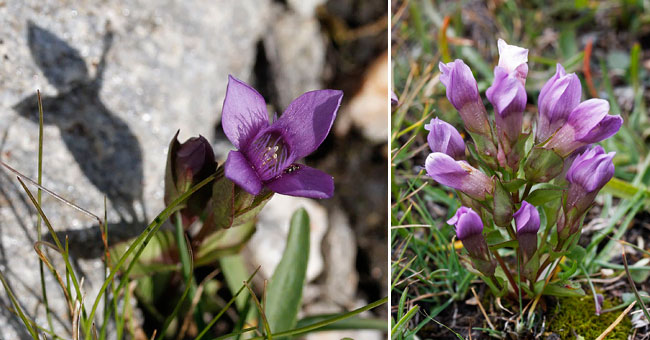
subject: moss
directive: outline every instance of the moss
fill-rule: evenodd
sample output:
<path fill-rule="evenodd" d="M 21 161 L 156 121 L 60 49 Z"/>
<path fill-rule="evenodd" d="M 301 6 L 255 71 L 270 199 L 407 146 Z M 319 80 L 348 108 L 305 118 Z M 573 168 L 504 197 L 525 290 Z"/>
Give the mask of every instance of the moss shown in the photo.
<path fill-rule="evenodd" d="M 585 340 L 595 339 L 613 323 L 621 311 L 615 311 L 602 314 L 598 317 L 595 313 L 594 301 L 592 295 L 581 297 L 561 298 L 555 308 L 549 324 L 549 331 L 560 335 L 561 339 L 574 339 L 576 335 L 582 336 Z M 607 337 L 608 340 L 613 340 L 617 339 L 626 340 L 632 325 L 630 319 L 626 317 L 613 330 Z M 611 308 L 616 304 L 609 300 L 605 300 L 603 304 L 603 309 Z"/>

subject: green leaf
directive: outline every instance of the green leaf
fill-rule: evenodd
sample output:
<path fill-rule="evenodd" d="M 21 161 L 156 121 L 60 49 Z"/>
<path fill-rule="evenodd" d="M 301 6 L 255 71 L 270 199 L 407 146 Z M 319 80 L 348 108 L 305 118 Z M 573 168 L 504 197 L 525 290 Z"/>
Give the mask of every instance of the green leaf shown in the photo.
<path fill-rule="evenodd" d="M 548 295 L 563 297 L 578 297 L 586 295 L 584 291 L 581 287 L 580 284 L 572 281 L 566 281 L 564 282 L 553 282 L 548 284 L 544 289 L 543 294 Z M 542 286 L 545 281 L 540 281 L 536 283 L 536 292 L 539 288 L 538 286 Z"/>
<path fill-rule="evenodd" d="M 295 327 L 301 303 L 303 286 L 305 281 L 310 243 L 309 239 L 310 231 L 309 217 L 304 208 L 300 208 L 293 215 L 290 224 L 290 228 L 286 246 L 280 262 L 274 272 L 268 285 L 265 313 L 271 329 L 273 333 L 289 330 Z"/>
<path fill-rule="evenodd" d="M 502 182 L 505 189 L 512 193 L 518 190 L 525 184 L 526 184 L 526 180 L 524 179 L 519 178 L 509 181 Z"/>
<path fill-rule="evenodd" d="M 240 254 L 234 254 L 236 255 L 225 256 L 219 259 L 221 269 L 225 277 L 228 287 L 233 295 L 241 288 L 241 282 L 245 281 L 250 275 L 246 269 L 246 265 Z M 236 302 L 237 310 L 241 312 L 244 308 L 247 302 L 248 296 L 248 292 L 244 291 L 237 297 Z"/>
<path fill-rule="evenodd" d="M 529 203 L 535 206 L 540 206 L 548 202 L 553 200 L 558 199 L 562 196 L 563 192 L 562 190 L 552 189 L 537 189 L 530 193 L 526 200 Z"/>
<path fill-rule="evenodd" d="M 495 184 L 493 204 L 493 211 L 494 221 L 496 225 L 503 227 L 509 226 L 512 219 L 513 213 L 513 207 L 512 198 L 509 192 L 506 190 L 498 179 L 494 179 Z"/>

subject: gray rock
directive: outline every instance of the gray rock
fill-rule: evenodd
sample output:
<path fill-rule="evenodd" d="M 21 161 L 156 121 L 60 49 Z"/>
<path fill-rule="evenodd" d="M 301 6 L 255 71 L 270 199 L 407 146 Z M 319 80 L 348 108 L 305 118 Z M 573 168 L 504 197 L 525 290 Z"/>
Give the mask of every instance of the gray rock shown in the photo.
<path fill-rule="evenodd" d="M 356 241 L 354 233 L 347 218 L 340 209 L 336 209 L 331 215 L 330 220 L 330 229 L 325 239 L 327 247 L 325 253 L 327 265 L 324 285 L 325 285 L 326 298 L 341 306 L 349 307 L 354 303 L 357 291 L 358 282 L 359 278 L 356 269 L 356 258 L 357 252 Z"/>
<path fill-rule="evenodd" d="M 324 38 L 320 31 L 320 25 L 315 17 L 306 17 L 290 12 L 282 11 L 280 6 L 274 6 L 275 18 L 268 32 L 264 38 L 264 46 L 272 71 L 272 80 L 279 99 L 280 110 L 286 108 L 292 100 L 308 90 L 322 89 L 322 75 L 325 63 L 325 47 Z"/>
<path fill-rule="evenodd" d="M 261 265 L 260 272 L 264 278 L 270 278 L 281 259 L 286 244 L 291 216 L 296 210 L 302 207 L 307 211 L 310 219 L 310 248 L 307 268 L 306 281 L 310 282 L 317 278 L 323 270 L 324 264 L 322 252 L 322 241 L 329 227 L 327 210 L 314 200 L 303 198 L 279 195 L 275 195 L 267 204 L 260 214 L 256 232 L 246 246 L 246 250 L 252 256 L 248 257 L 254 268 Z"/>
<path fill-rule="evenodd" d="M 0 125 L 2 159 L 26 175 L 36 179 L 38 132 L 35 90 L 40 89 L 43 97 L 45 114 L 44 185 L 74 203 L 98 215 L 103 216 L 104 196 L 108 198 L 108 215 L 114 235 L 136 235 L 145 223 L 162 209 L 163 181 L 167 145 L 177 129 L 181 129 L 181 140 L 200 133 L 211 139 L 221 110 L 228 74 L 250 81 L 256 54 L 256 45 L 268 28 L 271 0 L 248 0 L 223 2 L 183 1 L 113 0 L 100 2 L 66 1 L 6 1 L 0 8 L 3 23 L 0 27 Z M 41 295 L 37 257 L 33 250 L 36 233 L 34 211 L 12 174 L 2 171 L 0 177 L 0 267 L 29 317 L 46 326 L 44 311 L 39 301 Z M 90 249 L 97 248 L 97 228 L 93 219 L 62 204 L 48 195 L 44 195 L 43 206 L 56 230 L 73 235 Z M 99 258 L 75 256 L 75 264 L 85 280 L 86 303 L 91 305 L 103 280 L 102 262 Z M 67 308 L 56 282 L 48 272 L 46 278 L 50 304 L 55 312 L 55 329 L 65 336 L 70 327 Z M 23 325 L 3 307 L 0 314 L 0 339 L 28 338 Z M 1 303 L 9 306 L 3 289 Z M 57 269 L 62 270 L 61 261 L 56 261 Z"/>

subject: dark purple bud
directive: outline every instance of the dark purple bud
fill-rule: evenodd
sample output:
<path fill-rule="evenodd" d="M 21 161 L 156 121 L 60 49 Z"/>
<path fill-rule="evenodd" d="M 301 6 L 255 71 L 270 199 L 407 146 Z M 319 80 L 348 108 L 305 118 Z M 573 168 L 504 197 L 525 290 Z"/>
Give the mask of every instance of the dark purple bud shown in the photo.
<path fill-rule="evenodd" d="M 479 170 L 473 167 L 464 161 L 456 161 L 448 155 L 440 152 L 434 152 L 427 157 L 425 165 L 428 175 L 438 182 L 442 184 L 460 191 L 477 200 L 485 200 L 487 196 L 492 194 L 494 190 L 494 183 L 489 177 Z"/>
<path fill-rule="evenodd" d="M 321 90 L 304 93 L 290 104 L 279 119 L 270 123 L 264 99 L 254 88 L 230 76 L 222 112 L 222 124 L 225 134 L 238 150 L 230 152 L 224 167 L 226 177 L 252 195 L 258 195 L 264 187 L 281 194 L 313 198 L 330 198 L 333 194 L 334 188 L 333 177 L 323 172 L 295 162 L 316 150 L 328 135 L 344 94 L 337 90 Z"/>
<path fill-rule="evenodd" d="M 185 143 L 180 144 L 175 156 L 176 158 L 175 164 L 176 170 L 176 174 L 179 178 L 186 177 L 192 179 L 200 177 L 206 177 L 213 173 L 215 160 L 214 153 L 210 144 L 203 136 L 189 138 Z"/>
<path fill-rule="evenodd" d="M 521 207 L 513 216 L 515 220 L 517 238 L 519 245 L 519 249 L 523 257 L 523 264 L 527 263 L 529 259 L 533 256 L 537 249 L 537 233 L 540 227 L 540 219 L 538 210 L 532 205 L 525 201 L 522 201 Z"/>
<path fill-rule="evenodd" d="M 589 99 L 576 106 L 569 115 L 567 122 L 552 136 L 544 148 L 553 149 L 564 158 L 583 145 L 599 142 L 612 136 L 617 133 L 621 126 L 623 121 L 621 117 L 608 115 L 609 108 L 609 104 L 606 100 L 600 99 Z"/>
<path fill-rule="evenodd" d="M 478 90 L 477 83 L 469 67 L 460 58 L 447 64 L 439 63 L 439 68 L 441 72 L 440 80 L 446 88 L 446 94 L 448 99 L 459 112 L 463 120 L 468 131 L 485 136 L 491 136 L 491 131 L 485 108 L 482 103 Z"/>
<path fill-rule="evenodd" d="M 502 39 L 498 39 L 498 44 L 499 58 L 498 67 L 501 67 L 505 69 L 507 73 L 511 74 L 516 78 L 523 84 L 524 86 L 528 71 L 527 59 L 528 53 L 528 49 L 513 45 L 509 45 Z"/>
<path fill-rule="evenodd" d="M 462 242 L 464 247 L 468 252 L 477 270 L 484 274 L 489 276 L 494 274 L 495 264 L 492 259 L 485 239 L 482 234 L 483 228 L 483 224 L 479 215 L 470 208 L 461 206 L 453 217 L 446 222 L 455 226 L 457 237 Z"/>
<path fill-rule="evenodd" d="M 427 139 L 430 149 L 434 152 L 441 152 L 446 154 L 457 160 L 465 158 L 465 145 L 463 139 L 458 131 L 450 124 L 438 118 L 435 118 L 431 120 L 430 124 L 425 124 L 424 128 L 429 131 Z"/>
<path fill-rule="evenodd" d="M 165 179 L 165 204 L 169 204 L 192 187 L 215 173 L 217 165 L 211 144 L 202 136 L 189 138 L 185 143 L 179 143 L 177 139 L 178 132 L 169 145 L 168 158 Z M 186 226 L 203 211 L 211 195 L 211 185 L 206 185 L 191 196 L 188 200 L 185 207 L 181 212 L 185 221 Z"/>
<path fill-rule="evenodd" d="M 510 74 L 503 67 L 497 66 L 494 71 L 495 76 L 493 84 L 486 90 L 486 96 L 495 108 L 495 121 L 499 140 L 504 144 L 513 145 L 517 142 L 522 129 L 523 113 L 526 106 L 527 98 L 526 91 L 521 81 L 516 78 L 514 74 Z"/>
<path fill-rule="evenodd" d="M 538 112 L 536 136 L 536 141 L 540 143 L 546 140 L 566 122 L 571 111 L 580 103 L 581 93 L 581 84 L 579 78 L 573 73 L 567 75 L 563 67 L 558 63 L 556 67 L 556 72 L 554 76 L 550 78 L 542 88 L 538 98 Z"/>

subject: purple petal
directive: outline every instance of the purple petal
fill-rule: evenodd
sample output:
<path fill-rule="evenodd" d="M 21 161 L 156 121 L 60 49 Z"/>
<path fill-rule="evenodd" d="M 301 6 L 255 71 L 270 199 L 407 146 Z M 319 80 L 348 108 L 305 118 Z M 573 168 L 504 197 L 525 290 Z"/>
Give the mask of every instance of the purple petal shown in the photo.
<path fill-rule="evenodd" d="M 229 75 L 227 88 L 222 111 L 222 127 L 226 135 L 236 148 L 241 149 L 245 147 L 261 128 L 268 126 L 268 115 L 264 98 L 254 89 L 245 83 Z"/>
<path fill-rule="evenodd" d="M 430 124 L 426 124 L 424 128 L 429 131 L 427 139 L 430 149 L 434 152 L 442 152 L 449 155 L 455 159 L 461 159 L 465 157 L 465 144 L 459 132 L 450 124 L 436 117 L 431 120 Z"/>
<path fill-rule="evenodd" d="M 328 134 L 332 125 L 343 96 L 343 92 L 336 90 L 318 90 L 305 93 L 293 101 L 287 108 L 279 119 L 272 125 L 272 129 L 278 129 L 286 139 L 290 146 L 292 154 L 297 159 L 305 157 L 316 149 L 321 144 Z"/>
<path fill-rule="evenodd" d="M 467 239 L 468 237 L 481 234 L 483 230 L 483 224 L 481 219 L 479 215 L 470 208 L 466 207 L 460 207 L 457 211 L 455 215 L 446 223 L 450 224 L 455 225 L 457 236 L 461 241 Z"/>
<path fill-rule="evenodd" d="M 520 114 L 524 111 L 527 99 L 525 88 L 513 75 L 508 74 L 504 68 L 497 66 L 494 71 L 495 75 L 494 82 L 486 92 L 486 96 L 495 108 L 496 112 L 502 117 L 511 114 Z"/>
<path fill-rule="evenodd" d="M 333 197 L 334 187 L 333 178 L 328 174 L 316 169 L 300 164 L 294 164 L 289 169 L 296 169 L 290 172 L 286 172 L 282 175 L 266 184 L 269 189 L 277 193 L 286 195 L 322 199 Z"/>
<path fill-rule="evenodd" d="M 614 166 L 612 160 L 616 152 L 605 153 L 601 146 L 597 146 L 585 152 L 577 157 L 569 169 L 566 176 L 567 180 L 572 184 L 576 184 L 583 188 L 587 193 L 599 190 L 603 186 L 613 177 L 614 171 Z"/>
<path fill-rule="evenodd" d="M 568 118 L 567 123 L 573 128 L 576 139 L 586 136 L 592 129 L 598 125 L 601 120 L 607 116 L 609 109 L 609 104 L 606 100 L 600 99 L 590 99 L 581 103 L 573 109 Z"/>
<path fill-rule="evenodd" d="M 557 70 L 555 75 L 545 84 L 540 93 L 538 101 L 539 111 L 540 115 L 546 116 L 551 123 L 558 121 L 565 121 L 572 110 L 580 103 L 581 93 L 581 84 L 579 79 L 575 73 L 567 75 L 561 65 L 557 63 Z"/>
<path fill-rule="evenodd" d="M 262 183 L 253 168 L 242 153 L 238 151 L 230 151 L 227 159 L 224 165 L 225 177 L 232 181 L 250 194 L 255 195 L 259 194 L 262 188 Z"/>
<path fill-rule="evenodd" d="M 391 105 L 397 105 L 399 102 L 398 98 L 395 92 L 391 90 Z"/>
<path fill-rule="evenodd" d="M 439 68 L 441 72 L 440 80 L 446 88 L 446 94 L 448 99 L 459 112 L 467 104 L 471 104 L 475 103 L 480 99 L 478 90 L 477 83 L 469 67 L 460 59 L 456 59 L 454 62 L 446 63 L 448 64 L 439 63 Z"/>
<path fill-rule="evenodd" d="M 504 68 L 508 73 L 512 74 L 523 83 L 527 75 L 528 69 L 527 62 L 528 50 L 518 46 L 512 45 L 508 45 L 503 39 L 498 39 L 499 60 L 498 67 Z"/>
<path fill-rule="evenodd" d="M 606 139 L 616 134 L 619 130 L 623 123 L 623 119 L 619 116 L 615 116 L 607 115 L 590 130 L 585 134 L 581 136 L 577 135 L 576 139 L 584 143 L 596 143 Z"/>
<path fill-rule="evenodd" d="M 517 233 L 537 233 L 539 229 L 540 225 L 540 219 L 538 210 L 532 205 L 525 201 L 522 201 L 521 207 L 517 212 L 513 214 L 515 220 L 516 228 Z"/>
<path fill-rule="evenodd" d="M 428 156 L 425 163 L 425 167 L 428 175 L 441 184 L 460 190 L 463 186 L 463 182 L 468 176 L 468 172 L 450 156 L 446 154 L 438 152 L 434 152 Z"/>

